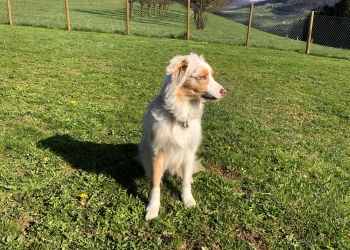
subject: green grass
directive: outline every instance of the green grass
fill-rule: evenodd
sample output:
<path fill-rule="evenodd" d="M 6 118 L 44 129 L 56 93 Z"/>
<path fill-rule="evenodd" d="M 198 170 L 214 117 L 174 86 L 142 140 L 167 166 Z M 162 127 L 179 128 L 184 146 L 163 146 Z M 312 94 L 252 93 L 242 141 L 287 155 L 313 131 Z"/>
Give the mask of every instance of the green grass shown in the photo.
<path fill-rule="evenodd" d="M 350 109 L 349 60 L 310 56 L 294 52 L 180 40 L 87 32 L 82 32 L 0 25 L 1 40 L 0 47 L 0 248 L 7 249 L 251 249 L 350 249 L 350 134 L 349 127 Z M 228 95 L 219 102 L 206 104 L 203 120 L 203 141 L 198 154 L 208 171 L 194 176 L 193 193 L 198 205 L 187 210 L 180 201 L 180 180 L 166 176 L 162 187 L 161 208 L 159 217 L 149 222 L 143 219 L 148 197 L 148 185 L 141 168 L 133 159 L 137 153 L 137 145 L 142 136 L 141 117 L 151 99 L 159 92 L 168 61 L 175 55 L 192 52 L 203 53 L 216 72 L 216 80 L 228 89 Z M 89 195 L 86 199 L 79 198 L 82 193 Z"/>
<path fill-rule="evenodd" d="M 103 32 L 118 32 L 120 33 L 125 32 L 125 1 L 115 0 L 85 0 L 77 1 L 73 0 L 69 2 L 69 8 L 71 29 L 80 30 L 93 30 Z M 11 4 L 13 23 L 15 25 L 23 25 L 50 28 L 67 29 L 65 6 L 65 1 L 35 0 L 12 0 Z M 5 14 L 0 17 L 0 23 L 8 23 L 6 1 L 0 0 L 0 6 L 3 6 L 1 13 Z"/>
<path fill-rule="evenodd" d="M 71 29 L 75 30 L 92 31 L 126 34 L 126 20 L 125 1 L 119 0 L 99 0 L 95 1 L 89 0 L 70 0 L 69 5 Z M 151 10 L 152 16 L 148 18 L 148 10 L 145 6 L 145 17 L 141 18 L 141 7 L 139 3 L 135 1 L 134 6 L 134 17 L 130 21 L 130 34 L 153 37 L 185 38 L 187 33 L 187 9 L 183 6 L 179 4 L 171 4 L 167 12 L 159 14 L 154 15 L 153 6 Z M 12 0 L 11 3 L 13 20 L 13 24 L 60 29 L 67 29 L 64 1 L 54 2 L 47 0 Z M 248 17 L 249 9 L 246 8 L 232 11 L 227 13 L 237 13 L 241 15 L 243 19 L 237 21 L 233 21 L 210 13 L 205 13 L 205 18 L 207 21 L 205 30 L 197 30 L 193 21 L 193 13 L 191 13 L 191 19 L 190 36 L 191 40 L 199 41 L 225 43 L 230 44 L 245 45 L 247 33 L 247 26 L 240 23 L 248 23 Z M 306 43 L 302 41 L 293 40 L 263 32 L 256 29 L 252 29 L 251 33 L 250 46 L 272 48 L 294 51 L 305 53 L 306 47 Z M 302 18 L 302 14 L 292 15 L 283 12 L 282 15 L 276 15 L 271 13 L 271 9 L 264 6 L 255 7 L 253 21 L 254 25 L 259 25 L 263 27 L 275 27 L 277 30 L 283 21 L 290 23 L 294 20 Z M 312 44 L 311 49 L 311 54 L 330 57 L 350 59 L 350 50 L 333 48 Z M 8 23 L 7 13 L 6 0 L 0 0 L 0 23 Z"/>

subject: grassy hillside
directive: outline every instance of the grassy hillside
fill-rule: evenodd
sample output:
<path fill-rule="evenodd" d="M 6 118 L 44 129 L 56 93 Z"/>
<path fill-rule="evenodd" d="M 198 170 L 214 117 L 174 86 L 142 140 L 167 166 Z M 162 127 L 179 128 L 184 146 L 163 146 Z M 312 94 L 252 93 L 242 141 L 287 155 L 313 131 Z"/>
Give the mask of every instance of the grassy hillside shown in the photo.
<path fill-rule="evenodd" d="M 307 0 L 309 1 L 301 0 L 270 0 L 266 1 L 260 1 L 255 3 L 256 6 L 266 5 L 267 4 L 272 4 L 277 11 L 292 12 L 300 12 L 316 10 L 320 10 L 326 5 L 327 5 L 331 6 L 340 1 L 341 0 Z"/>
<path fill-rule="evenodd" d="M 88 30 L 112 33 L 125 33 L 126 28 L 125 13 L 125 2 L 118 0 L 103 0 L 97 1 L 86 0 L 77 2 L 73 1 L 69 3 L 71 28 L 74 30 Z M 131 34 L 154 37 L 165 37 L 178 38 L 182 39 L 186 37 L 187 27 L 187 12 L 186 8 L 178 4 L 173 4 L 169 6 L 169 10 L 165 13 L 153 15 L 149 17 L 146 7 L 146 17 L 141 18 L 141 8 L 139 3 L 135 2 L 134 7 L 135 16 L 130 21 Z M 206 13 L 207 24 L 205 30 L 196 30 L 192 16 L 191 19 L 190 38 L 197 41 L 227 43 L 240 45 L 244 45 L 246 41 L 247 31 L 247 26 L 242 24 L 248 23 L 248 17 L 249 9 L 243 9 L 224 12 L 228 18 L 224 18 L 210 13 Z M 13 21 L 14 25 L 24 25 L 44 27 L 60 29 L 66 29 L 65 7 L 63 2 L 54 2 L 46 0 L 37 0 L 35 1 L 17 1 L 12 3 Z M 306 46 L 304 42 L 294 40 L 253 29 L 252 31 L 250 44 L 259 47 L 266 47 L 296 51 L 304 53 Z M 293 21 L 302 18 L 302 16 L 277 16 L 264 7 L 256 7 L 254 14 L 253 24 L 262 27 L 272 29 L 279 29 L 287 23 L 293 23 Z M 314 45 L 311 48 L 311 53 L 320 55 L 343 58 L 350 58 L 350 51 Z M 0 0 L 0 6 L 3 6 L 3 10 L 0 14 L 0 23 L 7 23 L 6 1 Z M 238 21 L 229 20 L 230 15 L 240 15 L 244 20 L 239 19 Z"/>
<path fill-rule="evenodd" d="M 43 29 L 0 25 L 0 32 L 3 36 L 0 45 L 0 139 L 0 249 L 183 249 L 299 249 L 350 248 L 349 231 L 350 138 L 349 123 L 350 111 L 349 60 L 309 56 L 293 52 L 238 46 L 159 38 Z M 193 193 L 198 205 L 190 209 L 184 208 L 181 202 L 180 180 L 169 177 L 165 178 L 162 188 L 162 205 L 159 218 L 148 222 L 143 219 L 148 197 L 148 185 L 141 168 L 133 159 L 137 152 L 137 145 L 142 136 L 141 117 L 151 99 L 159 92 L 168 62 L 174 55 L 192 52 L 203 54 L 215 70 L 216 80 L 228 89 L 228 95 L 219 102 L 206 104 L 203 120 L 203 142 L 198 153 L 207 171 L 194 177 Z"/>

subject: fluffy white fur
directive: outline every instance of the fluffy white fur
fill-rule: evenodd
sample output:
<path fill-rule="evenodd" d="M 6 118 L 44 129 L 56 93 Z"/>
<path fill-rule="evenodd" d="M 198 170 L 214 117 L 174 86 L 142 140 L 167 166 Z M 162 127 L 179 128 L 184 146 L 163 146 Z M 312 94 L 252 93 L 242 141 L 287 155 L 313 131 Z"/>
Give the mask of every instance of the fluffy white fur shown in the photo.
<path fill-rule="evenodd" d="M 196 159 L 195 154 L 200 144 L 202 136 L 201 127 L 201 118 L 203 110 L 203 104 L 205 100 L 218 100 L 224 96 L 227 91 L 213 79 L 213 70 L 206 62 L 203 57 L 191 53 L 190 55 L 182 56 L 176 56 L 171 60 L 169 65 L 166 69 L 166 76 L 160 93 L 149 105 L 143 119 L 143 129 L 145 134 L 140 143 L 139 148 L 139 158 L 145 171 L 146 175 L 150 180 L 150 188 L 149 203 L 146 210 L 146 220 L 152 219 L 158 216 L 160 205 L 160 183 L 164 172 L 168 172 L 173 175 L 176 175 L 182 178 L 182 199 L 185 206 L 189 207 L 196 204 L 191 192 L 192 174 L 205 169 L 202 166 Z"/>

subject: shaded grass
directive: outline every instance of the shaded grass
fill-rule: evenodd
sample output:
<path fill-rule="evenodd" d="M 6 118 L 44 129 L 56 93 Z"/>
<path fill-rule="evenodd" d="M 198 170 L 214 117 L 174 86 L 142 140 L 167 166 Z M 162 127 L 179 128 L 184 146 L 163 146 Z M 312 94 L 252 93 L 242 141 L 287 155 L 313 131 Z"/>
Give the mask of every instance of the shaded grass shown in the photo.
<path fill-rule="evenodd" d="M 0 26 L 1 33 L 7 34 L 0 43 L 0 106 L 2 111 L 0 115 L 0 164 L 2 168 L 0 178 L 0 243 L 3 248 L 57 249 L 61 248 L 108 249 L 122 248 L 217 249 L 291 249 L 350 248 L 349 197 L 350 144 L 349 118 L 350 112 L 349 61 L 303 55 L 293 52 L 189 41 L 79 32 Z M 228 95 L 218 103 L 207 103 L 203 119 L 203 142 L 198 153 L 208 171 L 197 175 L 192 189 L 198 205 L 190 209 L 185 209 L 180 201 L 180 180 L 169 177 L 165 178 L 162 190 L 162 206 L 159 218 L 146 223 L 143 212 L 147 202 L 148 184 L 139 165 L 133 160 L 141 135 L 141 117 L 150 100 L 159 92 L 167 63 L 174 55 L 192 52 L 204 54 L 216 73 L 216 80 L 228 89 Z M 82 193 L 89 195 L 86 199 L 79 198 Z"/>

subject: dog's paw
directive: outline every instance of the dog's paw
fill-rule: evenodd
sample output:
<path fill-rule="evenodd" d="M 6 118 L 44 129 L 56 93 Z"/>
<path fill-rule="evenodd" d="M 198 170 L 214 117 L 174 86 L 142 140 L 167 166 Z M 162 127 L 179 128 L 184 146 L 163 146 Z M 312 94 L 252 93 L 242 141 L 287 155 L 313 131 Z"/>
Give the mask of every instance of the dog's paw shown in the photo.
<path fill-rule="evenodd" d="M 146 214 L 145 218 L 147 221 L 152 219 L 158 217 L 159 209 L 160 206 L 159 205 L 155 205 L 151 206 L 149 204 L 146 210 Z"/>
<path fill-rule="evenodd" d="M 187 197 L 189 198 L 184 198 L 183 201 L 184 205 L 187 207 L 195 206 L 196 204 L 196 202 L 193 197 Z"/>

